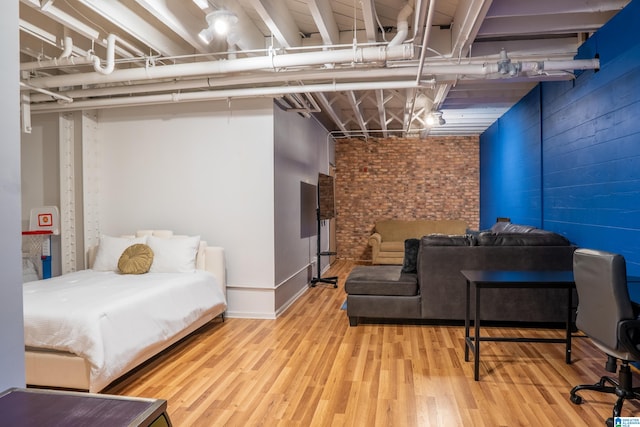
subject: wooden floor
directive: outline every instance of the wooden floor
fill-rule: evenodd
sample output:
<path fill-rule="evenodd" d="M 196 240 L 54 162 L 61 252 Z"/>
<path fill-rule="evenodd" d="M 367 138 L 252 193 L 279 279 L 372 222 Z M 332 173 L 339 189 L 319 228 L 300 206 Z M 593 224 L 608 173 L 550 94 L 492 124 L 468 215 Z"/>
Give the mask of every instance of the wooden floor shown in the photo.
<path fill-rule="evenodd" d="M 340 309 L 345 300 L 344 281 L 353 264 L 338 260 L 327 274 L 339 276 L 339 289 L 320 285 L 309 290 L 276 320 L 228 319 L 223 323 L 216 320 L 119 382 L 106 389 L 105 393 L 166 399 L 173 426 L 482 426 L 600 426 L 611 413 L 615 396 L 583 391 L 584 404 L 576 406 L 569 401 L 569 390 L 576 384 L 595 383 L 604 373 L 604 356 L 585 338 L 573 339 L 573 364 L 564 364 L 564 345 L 545 343 L 483 343 L 479 382 L 473 381 L 473 362 L 464 362 L 463 327 L 383 324 L 363 324 L 349 328 L 346 312 Z M 561 330 L 525 330 L 527 334 L 562 338 Z M 640 416 L 640 404 L 625 402 L 623 416 Z M 509 336 L 523 332 L 516 329 L 489 329 L 488 333 Z"/>

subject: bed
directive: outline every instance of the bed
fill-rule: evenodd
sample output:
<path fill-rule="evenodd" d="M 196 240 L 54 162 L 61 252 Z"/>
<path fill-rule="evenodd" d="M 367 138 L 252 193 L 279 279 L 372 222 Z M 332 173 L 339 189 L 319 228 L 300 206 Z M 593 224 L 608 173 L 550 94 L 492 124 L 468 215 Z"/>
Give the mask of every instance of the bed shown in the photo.
<path fill-rule="evenodd" d="M 26 381 L 28 385 L 86 390 L 90 392 L 98 392 L 129 371 L 219 316 L 223 316 L 226 308 L 224 249 L 220 247 L 210 247 L 197 236 L 179 236 L 165 230 L 141 230 L 134 235 L 117 237 L 101 236 L 99 246 L 88 251 L 88 264 L 91 268 L 48 279 L 24 283 L 24 301 Z M 124 257 L 132 249 L 143 249 L 153 260 L 143 259 L 147 272 L 129 272 L 133 261 L 140 262 L 140 256 Z"/>

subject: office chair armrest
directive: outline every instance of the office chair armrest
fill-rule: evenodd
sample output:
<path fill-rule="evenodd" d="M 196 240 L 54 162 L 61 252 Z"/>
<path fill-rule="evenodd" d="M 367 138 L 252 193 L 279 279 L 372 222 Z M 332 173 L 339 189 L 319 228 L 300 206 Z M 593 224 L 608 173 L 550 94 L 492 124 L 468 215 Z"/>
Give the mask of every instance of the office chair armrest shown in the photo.
<path fill-rule="evenodd" d="M 640 361 L 640 319 L 634 319 L 632 320 L 624 320 L 619 323 L 618 332 L 618 340 L 623 345 L 625 350 L 632 354 L 636 361 Z"/>

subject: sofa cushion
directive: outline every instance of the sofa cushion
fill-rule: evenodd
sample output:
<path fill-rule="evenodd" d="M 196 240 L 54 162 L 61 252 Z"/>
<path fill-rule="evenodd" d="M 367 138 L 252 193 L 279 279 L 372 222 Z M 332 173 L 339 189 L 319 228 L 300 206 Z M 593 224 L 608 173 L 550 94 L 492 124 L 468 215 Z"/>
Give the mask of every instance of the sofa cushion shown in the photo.
<path fill-rule="evenodd" d="M 422 237 L 422 244 L 426 246 L 473 246 L 475 239 L 472 235 L 457 235 L 435 234 L 430 234 Z"/>
<path fill-rule="evenodd" d="M 479 246 L 567 246 L 571 244 L 565 237 L 559 234 L 538 229 L 536 232 L 516 233 L 505 233 L 507 232 L 498 233 L 484 232 L 479 235 L 477 239 Z"/>
<path fill-rule="evenodd" d="M 525 233 L 534 232 L 539 229 L 533 226 L 527 225 L 515 224 L 508 222 L 498 222 L 493 225 L 489 231 L 496 233 L 504 233 L 502 232 L 511 233 Z"/>
<path fill-rule="evenodd" d="M 380 245 L 380 251 L 385 252 L 399 252 L 403 253 L 404 251 L 404 240 L 400 240 L 402 241 L 389 241 L 385 242 L 383 241 Z"/>
<path fill-rule="evenodd" d="M 409 238 L 419 238 L 424 235 L 435 233 L 453 234 L 464 233 L 467 227 L 466 222 L 459 220 L 382 220 L 375 223 L 375 232 L 379 233 L 382 237 L 382 242 L 389 241 L 396 241 L 402 243 Z"/>
<path fill-rule="evenodd" d="M 417 274 L 402 273 L 402 266 L 388 265 L 376 265 L 370 266 L 366 266 L 357 266 L 353 268 L 345 283 L 345 290 L 348 294 L 365 295 L 408 296 L 414 296 L 418 294 Z"/>
<path fill-rule="evenodd" d="M 420 240 L 416 238 L 413 238 L 405 240 L 404 245 L 405 246 L 403 262 L 402 273 L 417 273 L 417 261 L 419 248 L 420 244 Z"/>

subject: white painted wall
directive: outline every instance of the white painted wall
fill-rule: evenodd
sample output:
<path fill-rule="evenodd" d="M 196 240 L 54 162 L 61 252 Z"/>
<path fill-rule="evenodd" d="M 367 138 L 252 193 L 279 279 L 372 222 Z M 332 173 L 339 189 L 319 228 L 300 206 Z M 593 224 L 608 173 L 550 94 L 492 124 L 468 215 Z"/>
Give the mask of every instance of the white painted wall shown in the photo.
<path fill-rule="evenodd" d="M 227 278 L 230 287 L 274 288 L 273 204 L 273 123 L 272 100 L 232 101 L 231 110 L 226 102 L 214 102 L 102 110 L 98 114 L 97 138 L 101 155 L 100 204 L 102 233 L 115 235 L 142 228 L 165 228 L 192 235 L 198 234 L 210 244 L 225 247 L 228 273 Z M 234 311 L 233 305 L 230 300 L 230 311 Z"/>
<path fill-rule="evenodd" d="M 329 154 L 326 130 L 315 120 L 280 111 L 269 98 L 226 102 L 208 102 L 97 110 L 95 124 L 84 126 L 79 138 L 97 158 L 82 159 L 90 167 L 86 174 L 98 177 L 85 182 L 84 195 L 97 200 L 100 233 L 118 235 L 144 228 L 172 229 L 181 234 L 198 234 L 212 245 L 224 246 L 226 255 L 229 309 L 226 315 L 233 317 L 274 318 L 306 290 L 315 268 L 316 237 L 300 237 L 300 181 L 316 184 L 318 171 L 327 172 Z M 58 122 L 52 117 L 35 115 L 34 126 L 43 128 L 35 133 L 33 145 L 45 151 L 50 133 L 57 134 Z M 32 168 L 48 168 L 48 161 L 35 149 L 26 153 L 23 163 Z M 37 199 L 42 196 L 36 191 L 31 197 Z"/>
<path fill-rule="evenodd" d="M 24 342 L 22 300 L 21 248 L 20 234 L 21 226 L 20 138 L 19 93 L 18 78 L 19 74 L 18 1 L 3 2 L 0 26 L 2 34 L 0 38 L 0 55 L 3 59 L 3 65 L 0 69 L 0 85 L 3 95 L 0 99 L 0 128 L 4 131 L 0 151 L 0 233 L 2 237 L 0 248 L 0 270 L 2 279 L 0 283 L 0 365 L 0 391 L 12 387 L 21 387 L 25 386 L 24 361 Z"/>
<path fill-rule="evenodd" d="M 317 236 L 305 237 L 301 236 L 301 209 L 300 186 L 302 182 L 317 186 L 319 172 L 328 173 L 329 153 L 333 146 L 329 144 L 326 129 L 313 118 L 305 118 L 296 113 L 286 112 L 275 107 L 274 115 L 275 125 L 275 271 L 277 289 L 275 295 L 276 312 L 282 312 L 301 292 L 306 291 L 310 278 L 317 275 L 315 262 L 317 242 Z M 326 226 L 322 231 L 322 249 L 328 250 L 328 231 Z M 323 257 L 324 266 L 328 261 L 327 257 Z"/>

